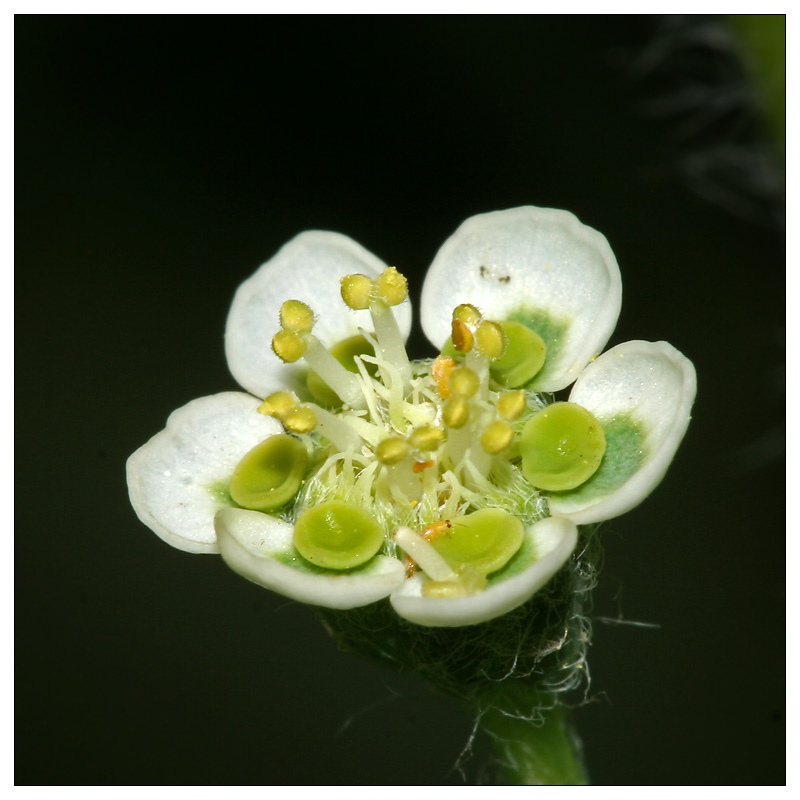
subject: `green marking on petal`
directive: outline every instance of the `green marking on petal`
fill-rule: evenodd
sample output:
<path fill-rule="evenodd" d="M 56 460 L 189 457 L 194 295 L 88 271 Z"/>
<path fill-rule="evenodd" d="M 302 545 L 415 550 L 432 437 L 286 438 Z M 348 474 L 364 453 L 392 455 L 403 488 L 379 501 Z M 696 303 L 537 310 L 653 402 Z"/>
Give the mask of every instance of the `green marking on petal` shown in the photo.
<path fill-rule="evenodd" d="M 620 414 L 603 424 L 606 442 L 606 451 L 598 469 L 592 477 L 582 485 L 571 491 L 554 492 L 555 496 L 579 500 L 582 502 L 608 496 L 621 487 L 640 468 L 647 458 L 646 431 L 630 414 Z"/>
<path fill-rule="evenodd" d="M 535 544 L 531 536 L 525 536 L 521 547 L 503 567 L 488 576 L 487 588 L 519 574 L 538 560 Z"/>
<path fill-rule="evenodd" d="M 384 543 L 383 529 L 374 516 L 359 506 L 340 500 L 331 500 L 309 508 L 302 513 L 295 524 L 293 544 L 304 558 L 319 567 L 337 570 L 350 569 L 364 564 L 376 555 Z"/>
<path fill-rule="evenodd" d="M 304 445 L 295 437 L 285 434 L 279 434 L 270 437 L 249 451 L 238 464 L 232 476 L 229 489 L 231 498 L 241 507 L 257 511 L 268 512 L 278 509 L 290 501 L 299 492 L 308 466 L 308 456 Z"/>
<path fill-rule="evenodd" d="M 505 316 L 507 321 L 520 323 L 535 332 L 542 340 L 546 348 L 547 359 L 544 365 L 535 377 L 541 379 L 547 375 L 549 365 L 557 361 L 564 344 L 570 325 L 570 319 L 555 319 L 546 311 L 525 307 L 521 307 Z"/>
<path fill-rule="evenodd" d="M 229 483 L 220 481 L 209 485 L 207 489 L 209 492 L 215 499 L 220 508 L 225 507 L 234 507 L 237 505 L 231 496 L 230 492 Z"/>
<path fill-rule="evenodd" d="M 522 472 L 531 485 L 547 491 L 563 491 L 573 489 L 586 482 L 598 469 L 606 449 L 603 426 L 589 411 L 576 403 L 560 402 L 551 405 L 531 417 L 522 432 L 519 445 L 522 458 Z"/>
<path fill-rule="evenodd" d="M 351 373 L 359 373 L 354 358 L 364 355 L 374 356 L 374 349 L 364 336 L 358 335 L 343 340 L 329 348 L 329 352 Z M 314 371 L 309 371 L 306 380 L 307 387 L 314 399 L 322 405 L 330 408 L 334 408 L 342 405 L 342 401 L 333 389 Z M 377 370 L 375 364 L 365 363 L 368 373 L 373 376 Z"/>

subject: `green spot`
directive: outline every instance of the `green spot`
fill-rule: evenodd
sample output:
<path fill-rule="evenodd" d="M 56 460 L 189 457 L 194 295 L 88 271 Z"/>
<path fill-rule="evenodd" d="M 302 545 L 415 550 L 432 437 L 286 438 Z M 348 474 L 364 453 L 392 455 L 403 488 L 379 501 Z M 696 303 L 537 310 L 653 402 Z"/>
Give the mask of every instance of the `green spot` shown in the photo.
<path fill-rule="evenodd" d="M 521 307 L 505 316 L 507 321 L 519 323 L 534 331 L 542 340 L 546 349 L 547 359 L 544 365 L 535 377 L 540 381 L 548 377 L 548 372 L 552 365 L 556 363 L 563 348 L 570 325 L 570 319 L 555 319 L 546 311 L 525 307 Z"/>
<path fill-rule="evenodd" d="M 374 557 L 384 544 L 383 530 L 375 517 L 361 507 L 339 500 L 330 500 L 308 509 L 302 513 L 295 524 L 294 535 L 294 545 L 302 556 L 314 565 L 327 569 L 344 570 L 360 566 Z"/>
<path fill-rule="evenodd" d="M 506 338 L 506 348 L 502 356 L 491 364 L 491 373 L 495 380 L 503 386 L 512 389 L 526 385 L 539 373 L 545 363 L 547 353 L 547 349 L 541 336 L 531 328 L 519 322 L 510 320 L 500 323 Z"/>
<path fill-rule="evenodd" d="M 364 336 L 358 335 L 346 339 L 330 347 L 329 351 L 349 372 L 358 373 L 358 368 L 355 362 L 355 357 L 365 355 L 374 356 L 374 349 Z M 343 405 L 342 401 L 329 385 L 314 371 L 309 371 L 306 380 L 307 387 L 314 399 L 322 405 L 331 408 Z M 370 376 L 376 374 L 377 368 L 374 364 L 364 363 Z"/>
<path fill-rule="evenodd" d="M 560 402 L 551 405 L 531 417 L 522 432 L 519 445 L 522 458 L 522 471 L 526 479 L 531 485 L 547 491 L 561 491 L 573 489 L 584 483 L 597 471 L 606 449 L 606 445 L 603 427 L 588 410 L 574 403 Z"/>
<path fill-rule="evenodd" d="M 297 438 L 284 434 L 272 436 L 249 451 L 239 463 L 232 476 L 229 489 L 231 498 L 241 507 L 263 512 L 273 511 L 283 506 L 295 496 L 301 487 L 308 464 L 308 457 L 305 447 Z"/>
<path fill-rule="evenodd" d="M 217 482 L 210 485 L 207 488 L 209 492 L 215 499 L 215 500 L 220 507 L 232 507 L 237 505 L 231 496 L 228 482 Z"/>
<path fill-rule="evenodd" d="M 431 544 L 456 572 L 486 575 L 496 571 L 505 565 L 519 549 L 524 539 L 524 528 L 522 522 L 516 517 L 500 509 L 494 508 L 487 508 L 452 520 L 452 526 L 444 533 L 432 540 Z"/>
<path fill-rule="evenodd" d="M 488 576 L 487 588 L 521 573 L 538 560 L 534 542 L 530 536 L 525 536 L 522 545 L 505 566 Z"/>
<path fill-rule="evenodd" d="M 581 504 L 585 501 L 610 495 L 618 489 L 635 473 L 647 459 L 646 434 L 642 426 L 627 414 L 621 414 L 605 422 L 603 426 L 606 442 L 606 451 L 599 467 L 592 477 L 582 485 L 571 491 L 557 492 L 558 497 L 573 498 Z"/>

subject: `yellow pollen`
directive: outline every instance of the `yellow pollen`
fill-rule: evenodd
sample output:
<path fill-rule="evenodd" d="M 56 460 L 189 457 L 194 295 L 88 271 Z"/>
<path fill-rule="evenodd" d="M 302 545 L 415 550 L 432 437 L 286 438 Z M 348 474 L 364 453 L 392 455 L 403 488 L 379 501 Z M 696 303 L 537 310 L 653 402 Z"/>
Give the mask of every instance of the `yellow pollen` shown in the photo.
<path fill-rule="evenodd" d="M 469 402 L 463 397 L 452 397 L 446 401 L 443 408 L 442 415 L 443 420 L 446 426 L 451 428 L 458 429 L 462 427 L 469 421 L 470 413 Z"/>
<path fill-rule="evenodd" d="M 479 352 L 485 357 L 490 360 L 495 360 L 501 357 L 505 351 L 507 342 L 506 337 L 499 323 L 488 321 L 482 321 L 476 329 L 475 334 L 476 346 Z"/>
<path fill-rule="evenodd" d="M 368 276 L 361 274 L 352 274 L 346 276 L 341 279 L 341 295 L 343 300 L 348 307 L 354 310 L 368 309 L 374 286 L 373 280 Z"/>
<path fill-rule="evenodd" d="M 313 409 L 309 407 L 299 405 L 290 409 L 281 416 L 281 420 L 286 428 L 290 431 L 297 434 L 310 433 L 317 426 L 317 418 Z"/>
<path fill-rule="evenodd" d="M 514 420 L 519 418 L 525 409 L 526 405 L 526 399 L 524 390 L 503 392 L 498 399 L 497 404 L 497 409 L 500 416 L 507 420 Z"/>
<path fill-rule="evenodd" d="M 480 380 L 477 374 L 471 369 L 467 367 L 460 367 L 455 369 L 449 374 L 448 385 L 451 394 L 460 397 L 469 398 L 475 395 L 480 387 Z"/>
<path fill-rule="evenodd" d="M 381 441 L 377 446 L 375 450 L 375 455 L 381 463 L 388 465 L 396 464 L 406 459 L 410 455 L 411 447 L 405 439 L 398 437 L 390 437 Z"/>
<path fill-rule="evenodd" d="M 279 331 L 273 338 L 272 343 L 272 348 L 276 355 L 283 361 L 287 363 L 292 363 L 297 361 L 304 355 L 306 347 L 305 343 L 298 333 L 284 328 Z"/>
<path fill-rule="evenodd" d="M 501 453 L 509 447 L 513 439 L 514 433 L 512 428 L 507 422 L 500 420 L 496 420 L 488 425 L 484 430 L 480 438 L 481 445 L 486 452 L 493 455 Z"/>
<path fill-rule="evenodd" d="M 444 432 L 440 429 L 434 426 L 423 426 L 413 431 L 409 437 L 408 441 L 411 446 L 416 449 L 423 452 L 427 452 L 435 450 L 444 439 Z"/>
<path fill-rule="evenodd" d="M 474 305 L 468 304 L 461 304 L 453 310 L 452 319 L 454 321 L 458 321 L 474 327 L 481 321 L 482 317 L 481 313 Z"/>
<path fill-rule="evenodd" d="M 296 397 L 291 393 L 287 391 L 280 391 L 269 395 L 258 408 L 258 412 L 267 416 L 272 416 L 280 418 L 284 414 L 297 405 L 298 401 Z"/>
<path fill-rule="evenodd" d="M 448 386 L 448 377 L 455 367 L 455 361 L 449 356 L 443 355 L 439 355 L 431 364 L 430 374 L 436 384 L 437 390 L 441 398 L 447 400 L 450 395 L 450 390 Z"/>
<path fill-rule="evenodd" d="M 375 281 L 375 288 L 379 297 L 385 301 L 388 305 L 393 306 L 400 304 L 407 298 L 408 292 L 408 286 L 406 278 L 394 267 L 388 267 Z"/>
<path fill-rule="evenodd" d="M 452 325 L 452 339 L 453 345 L 457 351 L 464 353 L 468 352 L 473 348 L 474 336 L 467 324 L 460 320 L 453 320 Z"/>
<path fill-rule="evenodd" d="M 288 300 L 282 304 L 280 311 L 280 321 L 282 328 L 297 333 L 309 333 L 312 329 L 315 321 L 313 312 L 309 306 L 301 301 L 295 300 Z"/>

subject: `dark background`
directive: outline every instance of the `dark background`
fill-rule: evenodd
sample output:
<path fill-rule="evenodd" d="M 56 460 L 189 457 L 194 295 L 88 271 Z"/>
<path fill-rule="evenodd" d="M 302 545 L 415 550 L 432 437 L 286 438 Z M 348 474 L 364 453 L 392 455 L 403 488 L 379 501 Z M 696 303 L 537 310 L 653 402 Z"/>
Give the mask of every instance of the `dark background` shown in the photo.
<path fill-rule="evenodd" d="M 236 388 L 224 361 L 221 333 L 236 285 L 298 231 L 316 227 L 344 232 L 411 277 L 418 295 L 424 270 L 445 238 L 471 214 L 524 204 L 567 208 L 608 237 L 623 271 L 623 311 L 611 344 L 634 338 L 668 340 L 695 361 L 700 391 L 689 433 L 666 480 L 642 506 L 605 526 L 605 564 L 596 596 L 590 703 L 575 714 L 594 782 L 629 784 L 773 784 L 785 782 L 784 247 L 780 162 L 773 161 L 742 66 L 719 20 L 643 17 L 17 17 L 16 22 L 16 704 L 16 783 L 21 784 L 430 784 L 486 781 L 487 746 L 479 738 L 462 774 L 454 768 L 472 728 L 469 713 L 419 682 L 337 652 L 309 609 L 257 588 L 227 570 L 218 558 L 172 551 L 138 521 L 127 503 L 124 459 L 163 426 L 169 412 L 195 397 Z M 655 628 L 610 623 L 603 618 L 651 623 Z"/>

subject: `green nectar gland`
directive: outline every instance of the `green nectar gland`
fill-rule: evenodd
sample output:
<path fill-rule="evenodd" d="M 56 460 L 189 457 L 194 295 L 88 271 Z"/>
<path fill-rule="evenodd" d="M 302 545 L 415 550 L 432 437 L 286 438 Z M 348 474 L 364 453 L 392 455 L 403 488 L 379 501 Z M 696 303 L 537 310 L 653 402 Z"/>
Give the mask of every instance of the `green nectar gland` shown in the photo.
<path fill-rule="evenodd" d="M 511 389 L 523 386 L 530 382 L 543 367 L 546 359 L 546 347 L 541 337 L 535 332 L 523 324 L 512 321 L 505 321 L 500 324 L 506 340 L 506 348 L 500 357 L 492 363 L 491 367 L 494 379 L 501 385 Z"/>
<path fill-rule="evenodd" d="M 434 360 L 410 361 L 392 307 L 406 300 L 406 280 L 393 268 L 376 277 L 349 275 L 340 282 L 344 310 L 368 310 L 373 324 L 356 337 L 325 344 L 312 333 L 317 317 L 306 304 L 290 300 L 282 306 L 274 350 L 287 361 L 296 358 L 308 371 L 307 388 L 313 402 L 288 392 L 277 392 L 266 399 L 259 410 L 278 419 L 293 436 L 277 436 L 257 448 L 262 458 L 248 455 L 239 466 L 230 487 L 236 503 L 266 513 L 279 510 L 280 516 L 295 525 L 294 546 L 302 557 L 322 569 L 347 570 L 361 566 L 378 554 L 409 560 L 407 573 L 422 581 L 425 595 L 451 597 L 482 592 L 490 573 L 502 567 L 520 547 L 525 529 L 547 515 L 544 485 L 525 480 L 521 430 L 526 420 L 534 419 L 545 404 L 541 396 L 517 387 L 539 368 L 542 355 L 525 355 L 529 335 L 510 324 L 485 319 L 477 308 L 463 303 L 454 310 L 443 308 L 461 339 Z M 526 458 L 547 435 L 531 429 Z"/>
<path fill-rule="evenodd" d="M 264 512 L 272 512 L 282 507 L 295 497 L 301 486 L 308 464 L 306 448 L 298 438 L 284 434 L 279 434 L 269 438 L 249 451 L 239 463 L 232 476 L 229 489 L 232 499 L 243 508 Z"/>
<path fill-rule="evenodd" d="M 430 543 L 456 573 L 487 576 L 503 567 L 520 548 L 524 535 L 523 523 L 515 516 L 496 508 L 487 508 L 450 520 L 450 526 L 445 534 L 435 537 Z"/>
<path fill-rule="evenodd" d="M 295 524 L 294 537 L 294 546 L 305 559 L 320 567 L 336 570 L 344 570 L 361 566 L 376 555 L 384 543 L 383 530 L 375 518 L 361 507 L 341 500 L 331 500 L 308 509 L 302 513 Z"/>
<path fill-rule="evenodd" d="M 523 474 L 531 485 L 547 491 L 564 491 L 576 488 L 588 480 L 599 467 L 606 450 L 606 441 L 602 425 L 588 410 L 574 403 L 560 402 L 551 405 L 530 418 L 523 429 L 519 442 Z"/>

